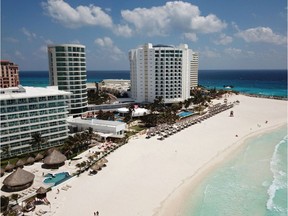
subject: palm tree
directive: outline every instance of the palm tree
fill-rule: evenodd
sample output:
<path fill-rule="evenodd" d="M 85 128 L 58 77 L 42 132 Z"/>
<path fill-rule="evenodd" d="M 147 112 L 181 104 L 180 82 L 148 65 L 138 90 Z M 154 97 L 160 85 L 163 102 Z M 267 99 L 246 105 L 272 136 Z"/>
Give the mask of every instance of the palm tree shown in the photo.
<path fill-rule="evenodd" d="M 42 145 L 47 142 L 46 139 L 42 138 L 42 137 L 41 133 L 37 132 L 33 134 L 32 135 L 32 148 L 35 148 L 36 147 L 38 151 L 40 150 Z"/>
<path fill-rule="evenodd" d="M 2 160 L 6 155 L 6 157 L 10 157 L 11 153 L 11 149 L 9 145 L 6 145 L 1 148 L 2 152 L 1 151 L 1 156 Z"/>

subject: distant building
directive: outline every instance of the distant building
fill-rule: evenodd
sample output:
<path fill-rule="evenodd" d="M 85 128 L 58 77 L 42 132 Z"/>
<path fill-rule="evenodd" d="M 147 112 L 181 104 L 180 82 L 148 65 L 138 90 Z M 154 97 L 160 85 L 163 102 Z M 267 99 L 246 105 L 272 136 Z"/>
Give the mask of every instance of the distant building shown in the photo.
<path fill-rule="evenodd" d="M 149 43 L 129 51 L 130 66 L 131 96 L 135 101 L 140 103 L 153 102 L 156 97 L 163 97 L 165 103 L 175 103 L 186 100 L 190 97 L 190 87 L 197 86 L 198 84 L 198 56 L 190 49 L 188 49 L 188 45 L 182 44 L 177 47 L 164 45 L 153 45 Z"/>
<path fill-rule="evenodd" d="M 73 93 L 69 101 L 68 106 L 69 114 L 74 115 L 78 115 L 86 111 L 87 111 L 88 100 L 87 95 L 87 88 L 86 83 L 87 81 L 86 64 L 85 46 L 76 44 L 61 44 L 59 45 L 48 45 L 49 72 L 49 81 L 50 85 L 54 86 L 58 86 L 60 90 L 68 91 Z"/>
<path fill-rule="evenodd" d="M 16 87 L 20 84 L 19 81 L 19 66 L 11 62 L 5 60 L 1 60 L 0 80 L 0 81 L 0 88 L 3 88 Z"/>
<path fill-rule="evenodd" d="M 198 53 L 194 52 L 193 52 L 191 57 L 190 66 L 190 72 L 191 70 L 190 77 L 190 88 L 193 88 L 198 86 L 198 74 L 199 62 L 198 64 L 199 58 Z"/>
<path fill-rule="evenodd" d="M 68 112 L 67 109 L 67 99 L 71 93 L 60 91 L 54 86 L 44 88 L 36 87 L 24 87 L 21 86 L 17 87 L 0 89 L 0 93 L 1 111 L 0 115 L 1 119 L 1 126 L 0 130 L 1 134 L 1 152 L 2 158 L 18 155 L 24 153 L 28 153 L 32 151 L 38 150 L 37 147 L 31 145 L 32 141 L 32 134 L 36 133 L 40 133 L 41 135 L 46 141 L 41 147 L 41 149 L 61 145 L 68 136 L 68 126 L 66 120 Z"/>

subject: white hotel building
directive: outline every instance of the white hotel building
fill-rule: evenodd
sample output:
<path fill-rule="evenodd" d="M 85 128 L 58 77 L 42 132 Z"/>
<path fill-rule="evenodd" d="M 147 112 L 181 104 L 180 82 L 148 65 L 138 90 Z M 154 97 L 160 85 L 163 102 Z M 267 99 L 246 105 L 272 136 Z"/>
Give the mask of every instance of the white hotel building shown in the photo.
<path fill-rule="evenodd" d="M 41 148 L 49 148 L 49 147 L 61 145 L 68 136 L 68 125 L 66 121 L 67 115 L 68 114 L 66 102 L 71 93 L 58 90 L 57 86 L 52 86 L 44 88 L 36 87 L 24 87 L 20 86 L 18 87 L 0 89 L 1 114 L 0 112 L 1 124 L 0 132 L 1 134 L 1 154 L 2 158 L 8 157 L 37 150 L 31 146 L 32 140 L 32 134 L 38 132 L 47 141 Z"/>
<path fill-rule="evenodd" d="M 49 81 L 50 85 L 54 86 L 58 86 L 60 90 L 68 91 L 73 93 L 68 103 L 68 110 L 71 115 L 78 115 L 87 111 L 88 101 L 87 92 L 87 88 L 86 81 L 87 83 L 86 63 L 85 46 L 77 44 L 60 44 L 58 45 L 48 45 L 49 72 Z"/>
<path fill-rule="evenodd" d="M 190 97 L 190 88 L 194 87 L 198 85 L 198 54 L 189 49 L 187 44 L 182 44 L 177 47 L 164 45 L 153 45 L 149 43 L 129 51 L 131 88 L 132 97 L 135 101 L 140 103 L 144 102 L 153 102 L 156 97 L 163 97 L 165 103 L 175 103 L 186 100 Z"/>

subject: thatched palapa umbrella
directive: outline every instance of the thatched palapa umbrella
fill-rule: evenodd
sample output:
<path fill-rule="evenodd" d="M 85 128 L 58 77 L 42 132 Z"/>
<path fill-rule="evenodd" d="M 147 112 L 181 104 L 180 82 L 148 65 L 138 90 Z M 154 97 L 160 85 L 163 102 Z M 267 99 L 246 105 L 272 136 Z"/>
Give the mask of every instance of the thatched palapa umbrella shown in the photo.
<path fill-rule="evenodd" d="M 17 169 L 17 167 L 19 167 L 23 168 L 24 164 L 24 161 L 21 159 L 19 159 L 16 163 L 15 165 Z"/>
<path fill-rule="evenodd" d="M 16 191 L 25 189 L 31 186 L 33 182 L 35 175 L 31 173 L 20 168 L 16 168 L 18 169 L 4 179 L 3 183 L 7 190 L 12 191 Z"/>
<path fill-rule="evenodd" d="M 14 165 L 9 162 L 8 163 L 5 168 L 5 171 L 10 172 L 15 168 L 15 165 Z"/>
<path fill-rule="evenodd" d="M 5 171 L 6 170 L 1 167 L 0 169 L 0 173 L 1 177 L 4 175 Z"/>
<path fill-rule="evenodd" d="M 40 199 L 42 199 L 46 197 L 47 189 L 43 187 L 41 187 L 37 189 L 36 192 L 36 197 Z"/>
<path fill-rule="evenodd" d="M 65 160 L 67 160 L 66 156 L 57 150 L 55 148 L 54 151 L 51 152 L 50 155 L 46 156 L 43 161 L 44 164 L 50 167 L 59 167 L 63 165 L 64 165 Z"/>
<path fill-rule="evenodd" d="M 32 165 L 34 163 L 35 159 L 33 157 L 29 157 L 26 161 L 26 165 Z"/>
<path fill-rule="evenodd" d="M 35 161 L 39 161 L 43 159 L 44 157 L 42 154 L 38 153 L 35 158 Z"/>

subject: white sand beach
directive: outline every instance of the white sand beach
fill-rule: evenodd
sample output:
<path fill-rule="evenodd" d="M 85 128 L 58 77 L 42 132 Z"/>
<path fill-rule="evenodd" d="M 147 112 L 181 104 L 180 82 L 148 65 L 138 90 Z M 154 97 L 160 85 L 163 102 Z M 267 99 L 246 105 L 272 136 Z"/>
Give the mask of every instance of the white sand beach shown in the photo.
<path fill-rule="evenodd" d="M 235 95 L 228 97 L 228 103 L 239 99 L 240 104 L 233 107 L 234 117 L 229 117 L 230 109 L 218 114 L 198 124 L 189 127 L 161 141 L 154 137 L 146 140 L 144 135 L 132 140 L 127 144 L 118 149 L 107 157 L 108 161 L 107 166 L 95 175 L 91 176 L 86 172 L 63 183 L 73 186 L 67 190 L 60 189 L 63 185 L 59 186 L 60 191 L 57 195 L 57 186 L 48 194 L 48 199 L 51 203 L 51 209 L 47 206 L 37 206 L 37 209 L 43 209 L 49 211 L 47 215 L 64 216 L 62 215 L 77 216 L 91 215 L 98 210 L 101 216 L 108 216 L 123 215 L 128 216 L 177 215 L 177 210 L 185 198 L 185 185 L 198 181 L 200 176 L 214 167 L 217 163 L 226 158 L 241 145 L 246 138 L 287 123 L 287 101 L 276 100 Z M 215 103 L 223 102 L 223 98 Z"/>

